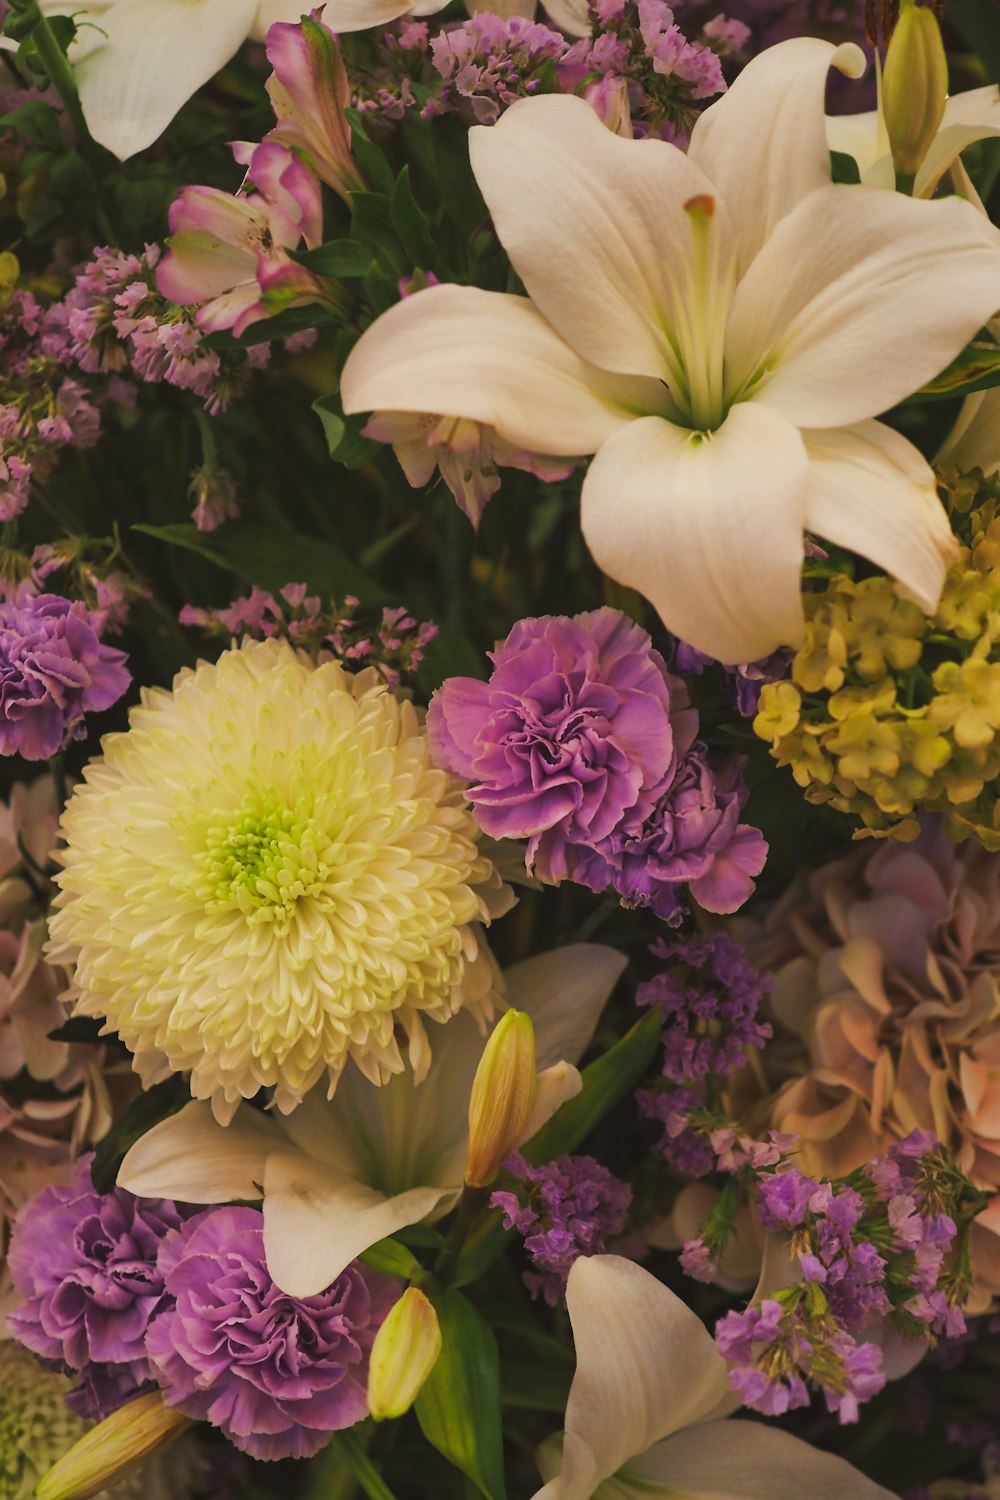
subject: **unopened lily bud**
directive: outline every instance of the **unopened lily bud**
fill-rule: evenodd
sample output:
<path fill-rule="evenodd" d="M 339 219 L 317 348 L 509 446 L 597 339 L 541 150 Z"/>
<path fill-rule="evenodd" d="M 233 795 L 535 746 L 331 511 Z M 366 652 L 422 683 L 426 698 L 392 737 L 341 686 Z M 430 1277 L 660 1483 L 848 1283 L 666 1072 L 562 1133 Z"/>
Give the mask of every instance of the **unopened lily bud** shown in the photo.
<path fill-rule="evenodd" d="M 489 1038 L 475 1075 L 469 1106 L 469 1139 L 466 1180 L 473 1187 L 485 1186 L 494 1181 L 506 1156 L 521 1142 L 534 1106 L 536 1089 L 535 1043 L 532 1022 L 526 1013 L 509 1009 Z"/>
<path fill-rule="evenodd" d="M 931 7 L 918 5 L 914 0 L 904 0 L 886 53 L 882 86 L 882 105 L 896 173 L 903 178 L 912 178 L 919 168 L 941 125 L 948 91 L 948 69 L 939 21 Z"/>
<path fill-rule="evenodd" d="M 118 1484 L 156 1452 L 177 1438 L 191 1423 L 191 1419 L 165 1405 L 160 1392 L 152 1392 L 127 1403 L 84 1435 L 39 1481 L 34 1492 L 38 1500 L 84 1500 Z"/>
<path fill-rule="evenodd" d="M 410 1408 L 435 1365 L 442 1347 L 442 1337 L 436 1312 L 426 1295 L 415 1287 L 409 1287 L 393 1306 L 375 1338 L 370 1357 L 368 1387 L 368 1403 L 371 1416 L 377 1421 L 400 1417 Z"/>

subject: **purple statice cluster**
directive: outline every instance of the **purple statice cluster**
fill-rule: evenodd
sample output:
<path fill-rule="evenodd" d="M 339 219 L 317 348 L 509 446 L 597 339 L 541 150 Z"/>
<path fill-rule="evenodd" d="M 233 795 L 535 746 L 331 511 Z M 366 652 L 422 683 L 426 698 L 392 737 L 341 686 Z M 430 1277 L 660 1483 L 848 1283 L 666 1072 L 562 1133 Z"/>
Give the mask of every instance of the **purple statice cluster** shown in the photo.
<path fill-rule="evenodd" d="M 541 1296 L 551 1306 L 556 1306 L 564 1291 L 571 1266 L 579 1257 L 603 1253 L 609 1238 L 621 1232 L 631 1204 L 631 1189 L 590 1156 L 565 1156 L 538 1167 L 532 1166 L 517 1152 L 504 1161 L 505 1170 L 517 1180 L 516 1191 L 495 1191 L 490 1198 L 491 1206 L 503 1209 L 505 1229 L 518 1231 L 533 1264 L 523 1277 L 532 1297 Z"/>
<path fill-rule="evenodd" d="M 109 393 L 106 381 L 98 386 L 83 375 L 73 359 L 70 343 L 54 306 L 45 309 L 30 292 L 14 289 L 0 305 L 0 521 L 11 520 L 23 511 L 28 502 L 32 479 L 43 479 L 57 462 L 59 451 L 68 447 L 89 448 L 97 441 L 101 422 L 100 405 Z"/>
<path fill-rule="evenodd" d="M 652 979 L 640 985 L 635 996 L 639 1006 L 656 1006 L 662 1018 L 663 1077 L 680 1085 L 712 1075 L 725 1079 L 744 1061 L 747 1047 L 761 1048 L 773 1033 L 770 1025 L 757 1020 L 759 1009 L 772 984 L 751 966 L 742 945 L 728 934 L 720 932 L 672 944 L 660 938 L 649 951 L 669 965 Z"/>
<path fill-rule="evenodd" d="M 100 1420 L 140 1392 L 160 1386 L 166 1405 L 217 1427 L 238 1448 L 260 1459 L 314 1456 L 334 1433 L 367 1417 L 367 1363 L 374 1337 L 400 1290 L 395 1280 L 352 1264 L 324 1292 L 305 1298 L 293 1298 L 274 1285 L 265 1265 L 262 1212 L 241 1206 L 197 1210 L 162 1200 L 139 1198 L 122 1189 L 97 1194 L 90 1181 L 91 1157 L 83 1157 L 69 1186 L 44 1188 L 18 1215 L 11 1241 L 8 1267 L 23 1304 L 8 1316 L 12 1336 L 52 1365 L 75 1374 L 79 1381 L 66 1400 L 83 1416 Z"/>
<path fill-rule="evenodd" d="M 428 646 L 437 634 L 437 626 L 431 622 L 418 623 L 403 607 L 384 607 L 377 622 L 364 619 L 359 613 L 359 600 L 350 594 L 325 606 L 319 595 L 308 595 L 305 583 L 289 583 L 276 596 L 258 588 L 222 609 L 202 609 L 184 605 L 180 613 L 181 624 L 197 627 L 226 641 L 237 635 L 261 639 L 279 636 L 314 654 L 319 662 L 335 660 L 353 669 L 375 667 L 394 691 L 404 677 L 414 675 L 422 663 Z"/>
<path fill-rule="evenodd" d="M 671 676 L 648 634 L 621 612 L 607 607 L 572 617 L 546 616 L 521 620 L 491 654 L 493 670 L 489 680 L 449 678 L 432 700 L 427 721 L 431 748 L 440 765 L 469 781 L 468 795 L 481 826 L 492 838 L 526 839 L 525 867 L 548 885 L 569 878 L 597 892 L 613 889 L 625 907 L 647 907 L 672 925 L 681 920 L 684 888 L 709 911 L 732 912 L 746 902 L 768 851 L 759 830 L 738 821 L 747 796 L 737 760 L 711 768 L 682 682 Z"/>
<path fill-rule="evenodd" d="M 268 345 L 256 345 L 243 350 L 219 351 L 206 347 L 194 320 L 194 311 L 167 301 L 156 288 L 156 269 L 161 253 L 158 246 L 148 244 L 139 256 L 108 247 L 96 247 L 90 260 L 76 273 L 72 287 L 50 313 L 64 328 L 70 355 L 83 371 L 94 374 L 130 374 L 142 383 L 165 383 L 194 393 L 213 415 L 226 408 L 243 387 L 248 369 L 268 363 Z"/>
<path fill-rule="evenodd" d="M 83 737 L 85 714 L 106 710 L 126 693 L 131 681 L 124 653 L 101 642 L 102 619 L 88 610 L 85 604 L 53 594 L 27 595 L 0 605 L 0 755 L 18 754 L 28 760 L 45 760 L 58 753 L 70 739 Z"/>
<path fill-rule="evenodd" d="M 965 1232 L 983 1201 L 928 1132 L 918 1130 L 844 1180 L 819 1182 L 803 1174 L 785 1155 L 756 1180 L 756 1213 L 762 1228 L 786 1234 L 800 1275 L 795 1284 L 743 1312 L 729 1312 L 716 1327 L 717 1346 L 732 1366 L 731 1382 L 748 1406 L 772 1415 L 808 1403 L 810 1386 L 823 1392 L 828 1408 L 846 1422 L 857 1420 L 858 1406 L 884 1385 L 880 1341 L 890 1338 L 929 1343 L 961 1336 L 966 1327 L 960 1306 L 970 1286 Z M 697 1262 L 697 1241 L 685 1253 Z"/>
<path fill-rule="evenodd" d="M 567 42 L 560 32 L 518 16 L 507 19 L 481 12 L 463 23 L 440 31 L 430 43 L 431 60 L 444 85 L 425 106 L 424 115 L 466 108 L 478 124 L 494 124 L 504 107 L 518 99 L 542 91 L 553 91 L 557 86 L 555 67 L 567 51 Z"/>
<path fill-rule="evenodd" d="M 667 961 L 669 966 L 637 989 L 636 1003 L 656 1006 L 664 1021 L 662 1074 L 668 1085 L 638 1091 L 637 1098 L 642 1114 L 663 1126 L 658 1149 L 674 1169 L 686 1176 L 701 1177 L 714 1170 L 731 1175 L 750 1167 L 758 1171 L 780 1159 L 780 1138 L 772 1134 L 766 1142 L 754 1141 L 726 1125 L 720 1111 L 724 1083 L 744 1063 L 748 1049 L 761 1049 L 772 1034 L 770 1025 L 758 1020 L 758 1012 L 771 984 L 751 966 L 741 945 L 728 934 L 718 933 L 671 945 L 661 940 L 650 949 L 654 956 Z M 710 1280 L 697 1266 L 693 1250 L 688 1250 L 691 1274 Z"/>
<path fill-rule="evenodd" d="M 732 705 L 741 717 L 750 718 L 756 716 L 761 691 L 765 685 L 781 680 L 788 676 L 791 668 L 792 652 L 782 647 L 766 657 L 753 662 L 734 666 L 725 666 L 684 642 L 677 640 L 672 661 L 673 669 L 683 676 L 700 676 L 707 668 L 719 668 L 725 675 L 726 691 Z"/>
<path fill-rule="evenodd" d="M 750 34 L 745 24 L 722 15 L 712 16 L 696 40 L 688 40 L 678 25 L 673 8 L 663 0 L 590 0 L 595 25 L 593 37 L 582 39 L 567 50 L 560 65 L 560 84 L 564 90 L 583 93 L 611 127 L 621 134 L 638 137 L 655 136 L 671 140 L 685 137 L 697 116 L 699 102 L 726 91 L 721 58 L 741 52 Z"/>
<path fill-rule="evenodd" d="M 381 29 L 368 33 L 367 40 L 374 53 L 363 66 L 353 65 L 351 82 L 355 90 L 351 100 L 352 105 L 365 118 L 366 128 L 384 123 L 388 128 L 404 118 L 409 111 L 421 109 L 427 101 L 434 72 L 430 60 L 430 30 L 427 22 L 405 17 Z M 440 77 L 435 80 L 440 88 Z"/>

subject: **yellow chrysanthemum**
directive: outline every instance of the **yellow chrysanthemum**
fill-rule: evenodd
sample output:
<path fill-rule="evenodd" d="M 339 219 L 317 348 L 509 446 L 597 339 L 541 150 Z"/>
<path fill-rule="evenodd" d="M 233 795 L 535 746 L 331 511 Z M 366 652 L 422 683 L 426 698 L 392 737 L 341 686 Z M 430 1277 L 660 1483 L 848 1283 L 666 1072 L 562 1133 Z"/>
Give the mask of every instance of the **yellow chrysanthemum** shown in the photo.
<path fill-rule="evenodd" d="M 398 701 L 371 671 L 352 676 L 333 662 L 319 667 L 284 642 L 247 643 L 178 676 L 171 691 L 146 691 L 126 733 L 109 736 L 66 807 L 60 888 L 51 922 L 51 956 L 75 967 L 77 1012 L 105 1018 L 130 1048 L 146 1086 L 171 1071 L 191 1070 L 191 1090 L 227 1121 L 241 1099 L 273 1085 L 278 1109 L 288 1112 L 325 1073 L 332 1089 L 349 1057 L 376 1083 L 403 1067 L 398 1041 L 405 1038 L 418 1077 L 430 1061 L 422 1019 L 444 1021 L 463 1005 L 489 1012 L 500 981 L 478 926 L 507 907 L 511 895 L 476 845 L 479 833 L 458 781 L 431 765 L 421 717 L 410 703 Z"/>

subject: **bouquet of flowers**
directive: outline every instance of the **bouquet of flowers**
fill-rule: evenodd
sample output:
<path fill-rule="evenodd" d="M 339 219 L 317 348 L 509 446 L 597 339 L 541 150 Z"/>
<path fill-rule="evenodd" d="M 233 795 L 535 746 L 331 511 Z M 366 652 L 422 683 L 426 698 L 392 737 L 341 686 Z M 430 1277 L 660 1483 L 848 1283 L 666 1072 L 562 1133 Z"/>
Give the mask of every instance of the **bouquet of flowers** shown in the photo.
<path fill-rule="evenodd" d="M 998 1500 L 1000 1484 L 1000 17 L 995 0 L 700 0 L 248 0 L 2 0 L 0 47 L 0 1500 L 473 1500 Z"/>

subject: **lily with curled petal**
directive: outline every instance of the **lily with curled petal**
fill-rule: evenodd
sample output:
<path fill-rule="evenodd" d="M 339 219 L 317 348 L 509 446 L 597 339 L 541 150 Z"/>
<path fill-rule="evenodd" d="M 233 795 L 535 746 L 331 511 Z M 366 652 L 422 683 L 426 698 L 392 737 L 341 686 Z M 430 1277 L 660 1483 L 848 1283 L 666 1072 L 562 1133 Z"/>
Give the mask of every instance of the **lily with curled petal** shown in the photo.
<path fill-rule="evenodd" d="M 934 608 L 954 545 L 930 467 L 913 446 L 875 418 L 943 369 L 1000 304 L 1000 236 L 969 204 L 956 200 L 925 203 L 863 187 L 831 184 L 822 93 L 830 65 L 857 76 L 865 62 L 859 49 L 801 37 L 762 52 L 696 124 L 687 155 L 666 142 L 613 136 L 582 99 L 550 95 L 518 101 L 495 125 L 469 134 L 474 173 L 527 298 L 450 285 L 427 288 L 391 309 L 366 331 L 345 364 L 341 385 L 345 411 L 427 411 L 488 424 L 515 447 L 556 456 L 596 453 L 582 490 L 582 527 L 591 551 L 605 572 L 649 597 L 671 632 L 725 663 L 750 661 L 803 637 L 800 574 L 805 529 L 861 554 L 896 576 L 926 609 Z"/>
<path fill-rule="evenodd" d="M 894 1500 L 890 1493 L 863 1476 L 849 1464 L 765 1423 L 728 1418 L 737 1401 L 729 1387 L 726 1366 L 706 1328 L 684 1302 L 638 1265 L 613 1255 L 577 1259 L 570 1272 L 566 1294 L 578 1363 L 569 1395 L 563 1436 L 544 1443 L 537 1457 L 546 1483 L 533 1500 L 757 1500 Z"/>
<path fill-rule="evenodd" d="M 212 1203 L 263 1198 L 265 1252 L 270 1273 L 283 1291 L 305 1297 L 326 1288 L 358 1254 L 403 1226 L 443 1215 L 458 1201 L 466 1174 L 469 1099 L 484 1043 L 473 1019 L 460 1012 L 444 1028 L 425 1080 L 417 1086 L 409 1070 L 377 1088 L 359 1073 L 343 1076 L 332 1101 L 315 1090 L 289 1116 L 270 1116 L 242 1105 L 229 1126 L 219 1126 L 207 1104 L 193 1103 L 152 1129 L 128 1153 L 119 1172 L 119 1184 L 144 1196 L 173 1196 L 189 1202 Z M 604 1005 L 626 962 L 613 948 L 573 944 L 513 966 L 505 975 L 509 1001 L 533 1019 L 539 1075 L 534 1109 L 521 1139 L 528 1140 L 581 1085 L 574 1063 L 582 1056 Z"/>

